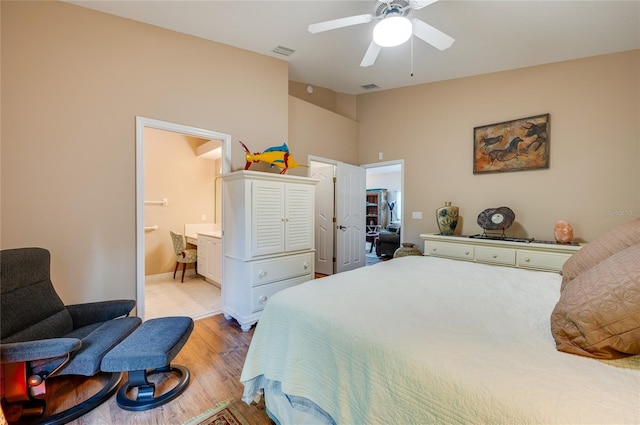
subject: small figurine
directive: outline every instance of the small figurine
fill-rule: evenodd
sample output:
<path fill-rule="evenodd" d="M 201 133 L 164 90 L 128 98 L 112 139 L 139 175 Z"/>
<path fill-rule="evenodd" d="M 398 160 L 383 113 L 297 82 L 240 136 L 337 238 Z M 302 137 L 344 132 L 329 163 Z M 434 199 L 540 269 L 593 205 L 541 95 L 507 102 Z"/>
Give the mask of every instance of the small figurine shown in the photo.
<path fill-rule="evenodd" d="M 271 169 L 275 166 L 280 168 L 283 170 L 279 174 L 285 174 L 288 169 L 300 166 L 306 167 L 307 165 L 300 164 L 296 162 L 289 152 L 286 142 L 279 146 L 270 147 L 262 152 L 257 152 L 252 154 L 245 144 L 241 141 L 239 142 L 243 147 L 246 153 L 245 154 L 246 164 L 244 169 L 248 170 L 252 162 L 264 162 L 270 165 Z"/>

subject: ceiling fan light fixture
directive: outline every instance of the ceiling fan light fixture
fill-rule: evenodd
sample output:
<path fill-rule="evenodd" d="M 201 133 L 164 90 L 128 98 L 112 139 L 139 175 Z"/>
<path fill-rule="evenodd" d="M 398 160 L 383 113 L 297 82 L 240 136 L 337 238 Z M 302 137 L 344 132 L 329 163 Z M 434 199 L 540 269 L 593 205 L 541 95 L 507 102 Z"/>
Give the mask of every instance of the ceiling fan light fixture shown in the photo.
<path fill-rule="evenodd" d="M 373 41 L 381 47 L 392 47 L 400 45 L 406 42 L 412 36 L 412 24 L 410 20 L 403 16 L 391 16 L 383 19 L 374 26 L 373 33 Z"/>

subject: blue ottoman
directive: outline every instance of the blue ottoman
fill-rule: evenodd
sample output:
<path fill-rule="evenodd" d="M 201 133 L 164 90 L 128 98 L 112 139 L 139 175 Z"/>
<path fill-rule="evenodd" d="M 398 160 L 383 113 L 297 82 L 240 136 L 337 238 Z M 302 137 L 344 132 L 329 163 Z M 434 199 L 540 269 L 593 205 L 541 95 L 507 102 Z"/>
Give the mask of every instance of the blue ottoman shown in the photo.
<path fill-rule="evenodd" d="M 128 380 L 119 390 L 117 396 L 118 406 L 126 410 L 139 411 L 151 409 L 166 403 L 181 394 L 186 388 L 190 379 L 190 373 L 187 367 L 170 364 L 187 341 L 194 327 L 193 320 L 189 317 L 164 317 L 146 321 L 118 345 L 105 355 L 101 363 L 101 370 L 105 372 L 128 372 Z M 147 377 L 155 374 L 169 372 L 176 373 L 180 378 L 179 382 L 169 391 L 155 398 L 155 384 L 148 382 Z M 127 393 L 133 388 L 137 389 L 137 396 L 135 400 L 128 397 Z"/>

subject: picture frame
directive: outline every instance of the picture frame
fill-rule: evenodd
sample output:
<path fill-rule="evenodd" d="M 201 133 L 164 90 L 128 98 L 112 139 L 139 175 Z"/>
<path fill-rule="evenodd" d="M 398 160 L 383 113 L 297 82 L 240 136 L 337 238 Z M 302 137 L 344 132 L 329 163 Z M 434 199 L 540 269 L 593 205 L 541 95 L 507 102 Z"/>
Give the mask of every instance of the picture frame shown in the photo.
<path fill-rule="evenodd" d="M 477 174 L 518 171 L 549 168 L 549 139 L 550 114 L 547 113 L 478 127 L 474 127 L 473 146 L 473 173 Z"/>

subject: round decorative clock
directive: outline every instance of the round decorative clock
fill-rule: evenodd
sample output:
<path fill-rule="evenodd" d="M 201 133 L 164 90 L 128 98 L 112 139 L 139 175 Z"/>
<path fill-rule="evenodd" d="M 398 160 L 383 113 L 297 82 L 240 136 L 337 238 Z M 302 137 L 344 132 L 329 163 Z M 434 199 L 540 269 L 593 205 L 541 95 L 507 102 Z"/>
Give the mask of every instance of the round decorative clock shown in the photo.
<path fill-rule="evenodd" d="M 502 207 L 485 209 L 478 216 L 477 223 L 485 230 L 504 230 L 510 227 L 513 223 L 515 219 L 515 213 L 509 208 L 504 206 Z"/>
<path fill-rule="evenodd" d="M 491 219 L 490 219 L 493 224 L 499 225 L 503 223 L 505 219 L 504 215 L 500 213 L 494 213 L 491 217 Z"/>

